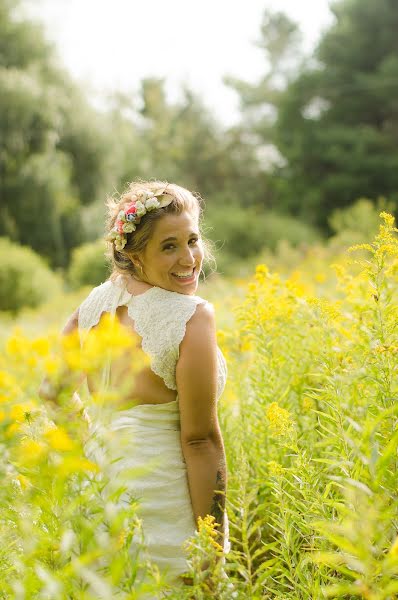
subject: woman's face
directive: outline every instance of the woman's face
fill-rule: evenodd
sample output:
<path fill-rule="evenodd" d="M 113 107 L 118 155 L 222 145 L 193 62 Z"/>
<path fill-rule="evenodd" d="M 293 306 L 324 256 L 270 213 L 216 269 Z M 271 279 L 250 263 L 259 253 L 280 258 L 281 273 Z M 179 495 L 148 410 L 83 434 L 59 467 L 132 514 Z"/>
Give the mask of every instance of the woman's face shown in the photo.
<path fill-rule="evenodd" d="M 194 295 L 197 289 L 199 274 L 202 266 L 203 258 L 203 247 L 199 232 L 198 217 L 194 214 L 185 211 L 179 215 L 167 214 L 155 223 L 153 234 L 144 251 L 139 258 L 143 268 L 143 279 L 152 285 L 183 294 Z"/>

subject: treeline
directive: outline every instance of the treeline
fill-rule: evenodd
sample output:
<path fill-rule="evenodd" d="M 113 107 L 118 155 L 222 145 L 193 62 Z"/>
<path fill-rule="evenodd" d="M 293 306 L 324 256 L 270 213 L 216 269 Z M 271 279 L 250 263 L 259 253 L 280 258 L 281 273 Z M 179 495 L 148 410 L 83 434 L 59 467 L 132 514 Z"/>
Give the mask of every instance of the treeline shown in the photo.
<path fill-rule="evenodd" d="M 357 198 L 385 196 L 395 202 L 398 188 L 398 103 L 398 48 L 397 43 L 398 17 L 395 0 L 344 0 L 334 4 L 335 23 L 323 36 L 314 55 L 306 58 L 301 52 L 300 35 L 296 25 L 284 15 L 265 13 L 260 29 L 259 45 L 264 53 L 264 76 L 257 86 L 226 77 L 226 81 L 241 97 L 242 123 L 227 129 L 221 126 L 194 91 L 184 88 L 181 101 L 172 103 L 166 99 L 163 80 L 148 78 L 141 82 L 138 94 L 114 94 L 108 97 L 106 111 L 96 111 L 60 63 L 41 26 L 23 17 L 23 2 L 0 0 L 0 236 L 30 247 L 43 256 L 51 267 L 67 268 L 73 249 L 103 235 L 104 197 L 136 177 L 155 177 L 177 182 L 200 193 L 205 198 L 209 236 L 223 244 L 225 265 L 235 258 L 245 259 L 266 246 L 273 247 L 283 235 L 294 243 L 307 242 L 332 232 L 330 218 L 335 209 L 351 206 Z"/>

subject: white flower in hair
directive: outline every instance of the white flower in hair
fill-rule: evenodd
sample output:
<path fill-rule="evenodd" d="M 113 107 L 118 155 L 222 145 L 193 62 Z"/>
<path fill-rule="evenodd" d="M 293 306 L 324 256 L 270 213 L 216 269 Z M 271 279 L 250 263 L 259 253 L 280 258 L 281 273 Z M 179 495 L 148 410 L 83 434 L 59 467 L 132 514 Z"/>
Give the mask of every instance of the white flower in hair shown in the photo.
<path fill-rule="evenodd" d="M 143 216 L 146 212 L 146 209 L 144 204 L 139 200 L 138 199 L 135 205 L 137 210 L 136 214 L 139 217 Z"/>
<path fill-rule="evenodd" d="M 147 211 L 151 211 L 152 210 L 160 207 L 160 204 L 157 198 L 153 197 L 147 200 L 146 199 L 145 206 Z"/>

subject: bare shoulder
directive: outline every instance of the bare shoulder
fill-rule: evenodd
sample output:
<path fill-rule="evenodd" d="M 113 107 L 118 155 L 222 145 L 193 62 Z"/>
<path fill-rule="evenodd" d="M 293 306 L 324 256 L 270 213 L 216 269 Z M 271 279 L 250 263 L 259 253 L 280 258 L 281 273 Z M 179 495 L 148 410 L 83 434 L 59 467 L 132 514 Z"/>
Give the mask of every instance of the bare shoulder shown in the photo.
<path fill-rule="evenodd" d="M 190 340 L 197 335 L 206 332 L 208 333 L 215 330 L 216 323 L 215 322 L 215 310 L 212 303 L 205 301 L 197 305 L 195 312 L 187 324 L 185 340 Z"/>

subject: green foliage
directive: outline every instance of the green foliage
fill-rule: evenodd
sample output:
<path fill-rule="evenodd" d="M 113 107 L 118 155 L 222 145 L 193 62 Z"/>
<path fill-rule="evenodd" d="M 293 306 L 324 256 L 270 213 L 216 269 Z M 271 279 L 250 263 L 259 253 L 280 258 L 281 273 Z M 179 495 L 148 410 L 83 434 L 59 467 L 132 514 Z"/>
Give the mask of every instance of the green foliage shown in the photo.
<path fill-rule="evenodd" d="M 389 600 L 396 597 L 398 568 L 397 511 L 397 363 L 398 339 L 396 327 L 397 293 L 398 237 L 392 216 L 381 212 L 384 221 L 372 242 L 349 250 L 356 254 L 351 262 L 347 256 L 334 266 L 338 281 L 329 280 L 325 261 L 323 273 L 316 273 L 308 262 L 310 270 L 300 275 L 301 269 L 285 279 L 269 271 L 266 265 L 259 265 L 247 291 L 246 299 L 237 306 L 235 326 L 220 336 L 229 358 L 229 371 L 234 383 L 232 395 L 238 398 L 236 412 L 240 425 L 229 421 L 227 451 L 230 461 L 229 496 L 233 523 L 239 514 L 240 527 L 231 526 L 235 536 L 231 561 L 240 574 L 240 589 L 255 597 L 311 600 L 321 598 L 359 598 L 375 600 Z M 357 250 L 366 251 L 366 258 L 358 257 Z"/>
<path fill-rule="evenodd" d="M 35 307 L 44 302 L 50 297 L 60 290 L 61 286 L 59 280 L 50 270 L 42 258 L 29 248 L 20 246 L 5 238 L 0 238 L 0 310 L 16 313 L 23 307 Z"/>
<path fill-rule="evenodd" d="M 396 200 L 398 185 L 398 154 L 396 146 L 396 131 L 398 124 L 396 98 L 398 91 L 398 62 L 395 31 L 398 27 L 398 14 L 395 3 L 390 0 L 341 0 L 332 5 L 331 9 L 336 18 L 334 24 L 324 34 L 313 58 L 300 64 L 297 59 L 297 36 L 293 27 L 289 28 L 284 20 L 275 16 L 269 21 L 273 26 L 262 27 L 261 44 L 265 49 L 271 66 L 259 84 L 250 86 L 240 82 L 234 86 L 240 94 L 251 131 L 255 132 L 265 144 L 274 144 L 285 161 L 280 161 L 272 177 L 272 186 L 275 197 L 283 209 L 327 230 L 331 209 L 349 206 L 356 198 L 384 196 Z M 275 61 L 270 59 L 273 51 L 280 55 L 280 44 L 275 44 L 275 27 L 285 42 L 281 56 L 290 68 L 287 76 L 278 77 Z"/>
<path fill-rule="evenodd" d="M 0 186 L 2 201 L 0 208 L 0 234 L 30 246 L 45 257 L 54 266 L 64 266 L 68 263 L 70 249 L 84 241 L 85 233 L 79 216 L 81 205 L 92 203 L 103 189 L 109 172 L 105 167 L 111 143 L 103 132 L 105 120 L 91 108 L 66 73 L 54 60 L 54 50 L 45 38 L 41 27 L 21 18 L 14 3 L 0 0 L 0 87 L 2 91 L 0 98 L 0 169 L 2 174 Z"/>
<path fill-rule="evenodd" d="M 118 149 L 118 161 L 123 167 L 119 171 L 121 185 L 136 177 L 151 178 L 156 177 L 176 182 L 194 191 L 200 192 L 203 197 L 211 203 L 213 196 L 221 192 L 236 199 L 245 197 L 245 203 L 263 202 L 267 184 L 263 181 L 257 186 L 253 186 L 253 177 L 261 176 L 254 140 L 249 140 L 239 128 L 234 128 L 228 131 L 222 129 L 200 97 L 187 87 L 182 90 L 181 99 L 173 103 L 167 101 L 163 79 L 147 78 L 142 81 L 138 100 L 114 98 L 118 111 L 112 113 L 112 134 L 123 140 L 125 145 Z M 142 106 L 138 115 L 136 107 L 137 102 Z"/>
<path fill-rule="evenodd" d="M 350 245 L 354 243 L 364 243 L 376 234 L 378 230 L 380 211 L 385 210 L 393 213 L 395 208 L 395 203 L 379 197 L 376 202 L 366 198 L 361 198 L 352 205 L 342 209 L 335 209 L 330 216 L 328 220 L 329 225 L 334 234 L 328 241 L 328 246 L 335 251 L 339 248 L 342 250 Z"/>
<path fill-rule="evenodd" d="M 244 207 L 235 202 L 230 203 L 210 204 L 206 212 L 206 235 L 215 242 L 218 248 L 217 261 L 219 272 L 232 275 L 236 269 L 237 263 L 242 262 L 259 253 L 262 249 L 267 248 L 274 251 L 281 240 L 287 240 L 293 247 L 303 242 L 308 243 L 315 242 L 320 236 L 316 229 L 290 216 L 279 214 L 274 211 L 268 211 L 263 208 L 257 208 L 249 206 Z"/>
<path fill-rule="evenodd" d="M 75 289 L 87 285 L 96 286 L 105 281 L 109 275 L 109 266 L 104 254 L 106 250 L 104 240 L 100 239 L 94 242 L 88 242 L 73 250 L 71 261 L 68 273 L 68 279 L 71 285 Z"/>

